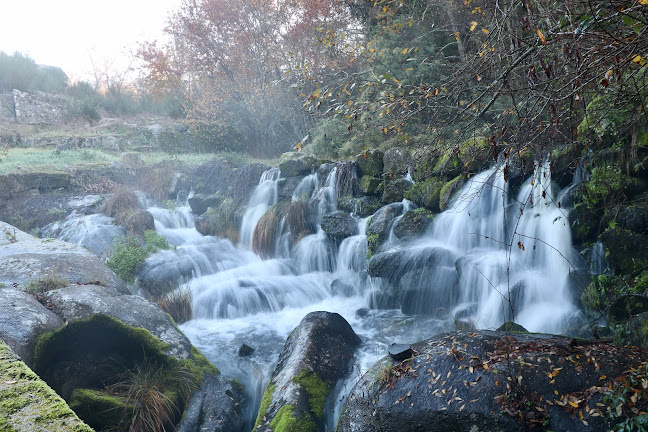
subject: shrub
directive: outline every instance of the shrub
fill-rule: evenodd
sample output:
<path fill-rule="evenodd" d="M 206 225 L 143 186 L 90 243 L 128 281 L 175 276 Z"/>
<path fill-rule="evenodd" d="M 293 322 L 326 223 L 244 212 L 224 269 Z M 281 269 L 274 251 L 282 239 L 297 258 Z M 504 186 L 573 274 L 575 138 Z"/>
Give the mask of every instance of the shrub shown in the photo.
<path fill-rule="evenodd" d="M 38 279 L 33 280 L 27 283 L 24 287 L 24 291 L 31 294 L 37 294 L 48 291 L 57 289 L 62 288 L 69 285 L 69 283 L 66 279 L 62 278 L 55 274 L 50 274 Z"/>
<path fill-rule="evenodd" d="M 102 212 L 111 217 L 117 218 L 119 223 L 119 217 L 139 208 L 139 199 L 134 191 L 123 188 L 118 188 L 110 198 L 106 200 L 102 208 Z"/>
<path fill-rule="evenodd" d="M 106 264 L 110 268 L 123 280 L 127 282 L 133 282 L 137 268 L 142 264 L 147 257 L 161 249 L 169 249 L 169 245 L 165 238 L 153 231 L 147 230 L 144 234 L 145 244 L 141 244 L 140 239 L 136 236 L 132 235 L 115 239 L 114 247 L 115 251 Z"/>

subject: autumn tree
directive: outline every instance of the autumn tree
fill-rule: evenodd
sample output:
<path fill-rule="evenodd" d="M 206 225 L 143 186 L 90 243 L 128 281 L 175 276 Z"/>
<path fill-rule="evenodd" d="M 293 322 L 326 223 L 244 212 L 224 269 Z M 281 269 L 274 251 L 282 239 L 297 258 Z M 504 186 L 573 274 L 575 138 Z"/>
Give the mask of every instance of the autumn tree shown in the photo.
<path fill-rule="evenodd" d="M 142 46 L 138 54 L 145 62 L 149 80 L 158 91 L 163 92 L 181 88 L 186 105 L 187 118 L 197 132 L 205 136 L 211 148 L 249 151 L 264 156 L 275 155 L 292 147 L 304 136 L 311 125 L 307 115 L 301 108 L 300 89 L 294 78 L 303 67 L 322 68 L 326 63 L 312 47 L 319 30 L 334 22 L 340 22 L 342 9 L 334 7 L 336 2 L 320 0 L 313 2 L 293 0 L 184 0 L 180 8 L 170 19 L 166 31 L 171 41 L 164 47 L 151 42 Z"/>

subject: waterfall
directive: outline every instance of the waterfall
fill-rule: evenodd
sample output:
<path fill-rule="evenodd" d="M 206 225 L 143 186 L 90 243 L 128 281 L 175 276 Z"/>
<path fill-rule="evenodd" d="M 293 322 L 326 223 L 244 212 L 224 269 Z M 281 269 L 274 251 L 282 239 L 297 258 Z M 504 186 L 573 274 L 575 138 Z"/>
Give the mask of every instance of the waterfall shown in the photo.
<path fill-rule="evenodd" d="M 277 202 L 278 194 L 278 181 L 280 177 L 280 171 L 276 168 L 271 168 L 262 174 L 259 184 L 253 193 L 243 217 L 240 232 L 239 245 L 244 247 L 251 248 L 252 238 L 256 225 L 268 208 Z"/>
<path fill-rule="evenodd" d="M 122 226 L 115 225 L 114 219 L 103 214 L 81 215 L 74 211 L 66 218 L 62 221 L 52 223 L 43 228 L 42 233 L 43 237 L 57 238 L 72 243 L 83 246 L 97 255 L 104 258 L 111 254 L 113 250 L 113 243 L 116 238 L 126 235 L 126 231 Z"/>

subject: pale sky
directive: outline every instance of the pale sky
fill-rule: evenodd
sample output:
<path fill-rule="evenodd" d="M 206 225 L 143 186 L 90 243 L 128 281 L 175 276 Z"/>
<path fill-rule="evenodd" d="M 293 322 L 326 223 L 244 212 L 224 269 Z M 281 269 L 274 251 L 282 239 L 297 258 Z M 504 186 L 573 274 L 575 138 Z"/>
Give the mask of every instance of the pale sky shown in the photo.
<path fill-rule="evenodd" d="M 11 54 L 17 51 L 27 54 L 38 63 L 61 67 L 72 80 L 87 78 L 92 69 L 90 57 L 98 64 L 103 65 L 111 61 L 118 70 L 124 70 L 129 66 L 128 52 L 134 50 L 137 42 L 145 40 L 160 39 L 162 32 L 170 12 L 179 8 L 182 0 L 0 0 L 0 50 Z"/>

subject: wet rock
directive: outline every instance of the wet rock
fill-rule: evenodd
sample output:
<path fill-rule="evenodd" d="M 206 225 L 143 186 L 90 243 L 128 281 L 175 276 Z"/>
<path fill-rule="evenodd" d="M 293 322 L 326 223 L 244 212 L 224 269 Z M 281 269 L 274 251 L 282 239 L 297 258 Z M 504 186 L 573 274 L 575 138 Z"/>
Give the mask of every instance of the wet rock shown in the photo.
<path fill-rule="evenodd" d="M 413 152 L 412 159 L 412 176 L 415 181 L 418 182 L 424 181 L 431 178 L 436 175 L 435 168 L 437 162 L 441 155 L 441 151 L 435 146 L 425 146 Z"/>
<path fill-rule="evenodd" d="M 385 152 L 383 157 L 384 165 L 383 171 L 386 173 L 396 177 L 402 177 L 406 175 L 412 163 L 412 155 L 406 150 L 398 147 L 394 147 L 389 149 Z"/>
<path fill-rule="evenodd" d="M 367 226 L 367 235 L 378 235 L 382 241 L 388 236 L 392 220 L 399 215 L 403 210 L 403 205 L 400 203 L 392 203 L 380 208 L 372 217 Z"/>
<path fill-rule="evenodd" d="M 434 212 L 439 212 L 439 204 L 440 192 L 445 183 L 443 179 L 435 178 L 431 178 L 420 182 L 414 183 L 406 192 L 404 197 L 418 205 L 426 208 Z"/>
<path fill-rule="evenodd" d="M 194 262 L 192 258 L 186 254 L 181 255 L 172 250 L 167 251 L 161 251 L 145 260 L 139 268 L 137 273 L 137 277 L 140 287 L 144 289 L 147 295 L 153 298 L 159 298 L 178 287 L 179 284 L 192 277 L 194 272 Z"/>
<path fill-rule="evenodd" d="M 622 379 L 624 372 L 642 361 L 644 355 L 637 347 L 618 347 L 602 343 L 588 343 L 582 346 L 570 339 L 546 335 L 528 335 L 481 331 L 465 331 L 437 336 L 411 346 L 416 355 L 400 363 L 386 357 L 369 370 L 353 389 L 345 404 L 337 428 L 337 432 L 392 431 L 432 432 L 459 431 L 465 432 L 530 430 L 538 423 L 551 430 L 574 431 L 606 430 L 605 408 L 596 407 L 604 398 L 608 384 L 615 379 Z M 577 361 L 587 355 L 590 361 Z"/>
<path fill-rule="evenodd" d="M 193 213 L 197 215 L 201 215 L 207 211 L 209 207 L 215 207 L 219 205 L 223 200 L 223 198 L 219 192 L 209 195 L 201 194 L 197 194 L 193 196 L 188 199 L 188 203 L 191 208 Z"/>
<path fill-rule="evenodd" d="M 439 202 L 439 207 L 441 211 L 446 210 L 451 201 L 452 197 L 463 187 L 465 183 L 465 179 L 463 175 L 459 175 L 445 184 L 440 191 Z"/>
<path fill-rule="evenodd" d="M 357 222 L 349 213 L 339 210 L 323 216 L 321 226 L 328 236 L 338 245 L 346 238 L 358 234 L 358 229 Z"/>
<path fill-rule="evenodd" d="M 227 380 L 218 375 L 208 375 L 200 388 L 190 399 L 185 410 L 182 421 L 176 428 L 176 432 L 200 432 L 204 431 L 217 432 L 243 432 L 245 427 L 244 420 L 242 415 L 247 399 L 241 384 L 234 380 Z"/>
<path fill-rule="evenodd" d="M 421 209 L 411 210 L 404 214 L 401 220 L 394 227 L 394 234 L 402 241 L 407 241 L 419 237 L 423 234 L 434 219 L 434 214 L 425 208 L 419 208 Z"/>
<path fill-rule="evenodd" d="M 641 234 L 648 235 L 648 200 L 644 199 L 643 201 L 640 201 L 631 205 L 621 207 L 615 219 L 619 227 Z"/>
<path fill-rule="evenodd" d="M 255 349 L 244 343 L 239 347 L 238 353 L 239 357 L 242 357 L 249 356 L 255 351 Z"/>
<path fill-rule="evenodd" d="M 306 153 L 289 152 L 281 155 L 279 163 L 279 167 L 282 177 L 290 177 L 307 175 L 311 173 L 317 164 L 317 160 L 312 155 L 304 154 Z"/>
<path fill-rule="evenodd" d="M 331 284 L 331 290 L 332 294 L 337 296 L 348 297 L 352 296 L 356 292 L 353 286 L 347 283 L 342 279 L 335 279 Z"/>
<path fill-rule="evenodd" d="M 366 175 L 371 176 L 378 177 L 382 174 L 384 166 L 383 158 L 385 154 L 381 151 L 377 150 L 369 150 L 365 152 L 356 156 L 355 161 L 358 167 L 359 172 L 362 177 Z"/>
<path fill-rule="evenodd" d="M 370 216 L 380 209 L 383 205 L 378 197 L 370 196 L 364 196 L 359 198 L 355 198 L 350 196 L 346 196 L 339 199 L 338 207 L 355 215 L 364 218 Z"/>
<path fill-rule="evenodd" d="M 528 330 L 527 330 L 522 326 L 512 321 L 507 321 L 498 328 L 497 331 L 505 332 L 509 332 L 528 333 Z"/>
<path fill-rule="evenodd" d="M 31 281 L 54 276 L 74 284 L 83 284 L 92 283 L 112 287 L 122 293 L 130 293 L 127 287 L 96 255 L 80 246 L 54 239 L 39 239 L 15 228 L 15 227 L 0 221 L 0 283 L 9 286 L 22 287 Z"/>
<path fill-rule="evenodd" d="M 386 181 L 384 186 L 384 190 L 382 195 L 381 200 L 385 204 L 398 202 L 402 201 L 406 193 L 413 183 L 408 180 L 404 179 L 397 179 L 392 181 Z"/>
<path fill-rule="evenodd" d="M 37 339 L 42 334 L 63 326 L 63 320 L 37 301 L 31 294 L 12 288 L 0 288 L 0 339 L 9 345 L 14 352 L 28 365 L 32 365 L 32 358 Z"/>
<path fill-rule="evenodd" d="M 278 191 L 280 197 L 285 198 L 292 198 L 294 192 L 297 187 L 303 178 L 304 177 L 290 177 L 284 178 L 279 180 L 279 184 Z M 304 198 L 310 198 L 310 194 L 308 196 Z"/>
<path fill-rule="evenodd" d="M 349 373 L 355 348 L 360 344 L 360 340 L 345 320 L 339 314 L 326 312 L 313 312 L 308 314 L 289 336 L 279 358 L 277 366 L 265 391 L 254 430 L 267 432 L 278 429 L 279 425 L 287 430 L 324 431 L 324 412 L 328 408 L 327 398 L 337 382 Z"/>
<path fill-rule="evenodd" d="M 401 362 L 407 359 L 411 358 L 414 353 L 410 344 L 394 344 L 389 345 L 388 351 L 389 357 L 395 361 Z"/>
<path fill-rule="evenodd" d="M 250 164 L 239 167 L 228 161 L 223 159 L 215 159 L 198 167 L 189 174 L 189 178 L 196 194 L 203 194 L 208 196 L 219 191 L 224 198 L 230 198 L 236 206 L 246 205 L 251 194 L 258 184 L 262 174 L 269 168 L 261 164 Z"/>

